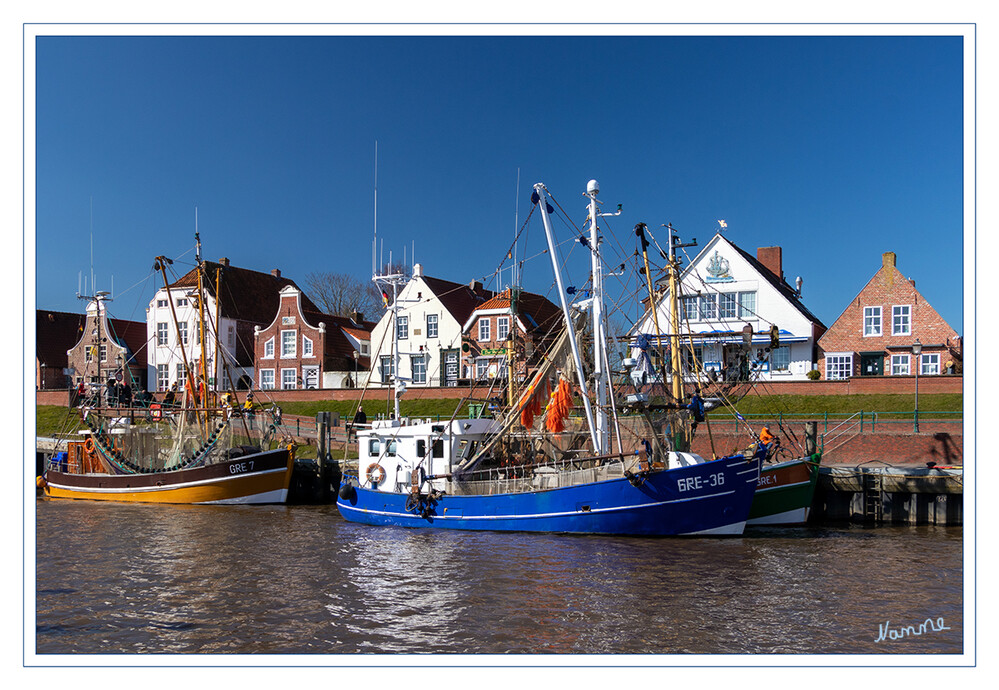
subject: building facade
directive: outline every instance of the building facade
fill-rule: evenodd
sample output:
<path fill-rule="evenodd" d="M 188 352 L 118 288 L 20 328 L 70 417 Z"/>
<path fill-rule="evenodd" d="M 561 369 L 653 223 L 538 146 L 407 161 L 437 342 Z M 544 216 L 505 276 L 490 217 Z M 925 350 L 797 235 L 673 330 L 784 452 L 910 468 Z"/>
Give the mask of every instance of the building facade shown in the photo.
<path fill-rule="evenodd" d="M 175 384 L 183 387 L 188 366 L 199 376 L 206 370 L 208 388 L 214 390 L 249 389 L 255 381 L 254 362 L 254 328 L 270 325 L 280 306 L 280 291 L 287 286 L 297 287 L 293 281 L 282 277 L 279 269 L 264 273 L 232 266 L 225 257 L 218 263 L 205 261 L 199 289 L 198 269 L 193 269 L 175 282 L 157 291 L 147 310 L 148 378 L 151 391 L 165 391 Z M 305 305 L 319 312 L 303 294 Z M 202 348 L 202 318 L 206 334 Z"/>
<path fill-rule="evenodd" d="M 110 377 L 122 383 L 127 382 L 133 393 L 148 390 L 147 368 L 146 323 L 109 318 L 107 310 L 107 300 L 100 296 L 89 302 L 84 316 L 85 320 L 79 332 L 77 341 L 66 353 L 68 371 L 72 372 L 71 376 L 74 387 L 82 383 L 90 390 L 102 387 Z"/>
<path fill-rule="evenodd" d="M 685 268 L 680 275 L 679 305 L 682 335 L 691 334 L 692 347 L 687 340 L 683 345 L 683 359 L 688 371 L 696 368 L 722 380 L 760 379 L 765 380 L 804 380 L 817 365 L 817 341 L 826 330 L 821 321 L 803 305 L 800 287 L 791 287 L 784 278 L 781 246 L 759 248 L 755 258 L 718 232 Z M 643 335 L 655 346 L 657 322 L 663 348 L 668 348 L 671 325 L 669 316 L 670 290 L 664 289 L 657 297 L 655 319 L 650 309 L 640 320 L 632 335 Z M 773 349 L 770 332 L 776 325 L 779 345 Z M 745 345 L 751 331 L 751 345 Z M 653 356 L 659 348 L 652 347 Z"/>
<path fill-rule="evenodd" d="M 323 314 L 309 307 L 311 303 L 297 287 L 290 285 L 281 289 L 279 310 L 271 323 L 265 327 L 256 327 L 254 337 L 255 387 L 263 390 L 282 389 L 354 388 L 370 367 L 370 332 L 375 324 L 363 321 L 361 314 L 355 314 L 354 319 Z"/>
<path fill-rule="evenodd" d="M 68 351 L 81 339 L 86 322 L 86 315 L 45 310 L 36 310 L 36 386 L 37 390 L 68 389 L 75 385 L 74 372 L 69 374 Z"/>
<path fill-rule="evenodd" d="M 411 276 L 397 295 L 399 309 L 393 324 L 392 309 L 388 309 L 371 332 L 372 362 L 370 385 L 392 385 L 394 361 L 392 353 L 393 335 L 390 328 L 394 328 L 397 339 L 399 370 L 399 379 L 409 386 L 424 387 L 457 386 L 461 380 L 467 379 L 467 372 L 462 371 L 461 349 L 463 327 L 475 309 L 493 297 L 493 293 L 475 281 L 468 284 L 461 284 L 424 275 L 421 264 L 415 264 Z"/>
<path fill-rule="evenodd" d="M 824 379 L 839 380 L 857 376 L 914 376 L 918 370 L 919 375 L 937 375 L 962 372 L 963 339 L 947 324 L 916 289 L 915 282 L 905 277 L 896 266 L 897 258 L 895 252 L 885 252 L 882 257 L 882 265 L 819 341 L 820 354 L 819 369 Z M 919 355 L 914 353 L 913 346 L 918 342 Z"/>

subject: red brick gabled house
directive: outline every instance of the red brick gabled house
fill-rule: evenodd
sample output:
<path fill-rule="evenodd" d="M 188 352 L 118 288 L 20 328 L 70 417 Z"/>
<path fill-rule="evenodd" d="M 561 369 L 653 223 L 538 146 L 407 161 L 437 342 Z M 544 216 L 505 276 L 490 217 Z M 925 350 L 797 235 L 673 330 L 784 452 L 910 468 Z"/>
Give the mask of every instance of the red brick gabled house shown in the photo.
<path fill-rule="evenodd" d="M 111 377 L 128 384 L 134 395 L 147 389 L 147 348 L 146 343 L 147 325 L 143 322 L 109 318 L 105 301 L 99 298 L 88 303 L 84 322 L 78 332 L 73 344 L 66 353 L 68 367 L 74 370 L 73 386 L 83 383 L 89 388 L 99 384 L 103 385 Z"/>
<path fill-rule="evenodd" d="M 498 377 L 506 380 L 508 363 L 507 344 L 513 330 L 517 380 L 524 380 L 536 366 L 542 355 L 561 332 L 562 316 L 560 308 L 542 296 L 516 289 L 507 289 L 476 308 L 463 326 L 463 336 L 470 350 L 463 353 L 463 368 L 472 380 L 485 381 Z"/>
<path fill-rule="evenodd" d="M 360 313 L 351 318 L 323 314 L 297 287 L 289 285 L 280 290 L 278 311 L 268 326 L 256 328 L 254 334 L 254 359 L 256 374 L 255 389 L 289 389 L 350 388 L 358 386 L 358 379 L 365 376 L 370 367 L 370 333 L 375 324 L 363 321 Z"/>
<path fill-rule="evenodd" d="M 818 365 L 822 378 L 829 380 L 845 379 L 856 376 L 914 376 L 918 365 L 920 375 L 938 375 L 948 373 L 960 373 L 963 354 L 963 340 L 940 316 L 916 289 L 915 282 L 908 279 L 897 269 L 895 252 L 885 252 L 881 267 L 818 342 L 820 353 Z M 922 349 L 918 359 L 913 353 L 913 346 L 918 341 Z"/>

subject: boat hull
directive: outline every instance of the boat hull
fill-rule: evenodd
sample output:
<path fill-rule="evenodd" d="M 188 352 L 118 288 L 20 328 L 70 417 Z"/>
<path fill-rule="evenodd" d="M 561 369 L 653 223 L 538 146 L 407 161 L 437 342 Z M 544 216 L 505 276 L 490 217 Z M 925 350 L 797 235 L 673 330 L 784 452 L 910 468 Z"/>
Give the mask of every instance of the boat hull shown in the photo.
<path fill-rule="evenodd" d="M 366 524 L 449 529 L 664 536 L 685 535 L 737 535 L 743 532 L 758 481 L 760 460 L 734 456 L 692 466 L 652 472 L 636 486 L 628 478 L 614 479 L 575 486 L 529 492 L 488 495 L 444 495 L 424 511 L 406 509 L 407 494 L 373 490 L 344 483 L 351 488 L 341 491 L 337 504 L 345 520 Z"/>
<path fill-rule="evenodd" d="M 769 465 L 765 463 L 761 469 L 758 486 L 749 515 L 748 525 L 793 525 L 804 524 L 808 519 L 818 477 L 818 460 L 820 456 L 814 456 Z"/>
<path fill-rule="evenodd" d="M 293 468 L 293 457 L 288 449 L 278 449 L 244 456 L 209 466 L 160 473 L 117 475 L 91 473 L 79 474 L 50 470 L 44 474 L 44 492 L 47 497 L 59 499 L 76 499 L 129 502 L 185 504 L 257 504 L 286 502 Z"/>

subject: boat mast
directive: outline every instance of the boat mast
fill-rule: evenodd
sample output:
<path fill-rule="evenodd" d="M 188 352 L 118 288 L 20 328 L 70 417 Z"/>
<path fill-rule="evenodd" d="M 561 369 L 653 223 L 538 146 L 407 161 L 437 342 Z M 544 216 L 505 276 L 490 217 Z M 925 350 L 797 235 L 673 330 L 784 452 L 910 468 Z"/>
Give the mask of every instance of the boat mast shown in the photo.
<path fill-rule="evenodd" d="M 683 401 L 683 386 L 680 355 L 679 285 L 679 264 L 677 260 L 675 251 L 678 246 L 688 246 L 679 244 L 679 237 L 674 235 L 671 224 L 667 224 L 669 236 L 669 278 L 671 331 L 670 335 L 672 392 L 674 399 L 678 402 Z"/>
<path fill-rule="evenodd" d="M 575 333 L 574 321 L 571 316 L 566 299 L 565 289 L 555 250 L 554 235 L 547 209 L 547 203 L 544 197 L 546 191 L 543 183 L 536 183 L 534 187 L 544 226 L 550 256 L 557 285 L 557 289 L 569 338 L 570 346 L 576 367 L 579 386 L 592 443 L 595 451 L 600 448 L 599 441 L 589 398 L 585 374 L 583 368 Z"/>

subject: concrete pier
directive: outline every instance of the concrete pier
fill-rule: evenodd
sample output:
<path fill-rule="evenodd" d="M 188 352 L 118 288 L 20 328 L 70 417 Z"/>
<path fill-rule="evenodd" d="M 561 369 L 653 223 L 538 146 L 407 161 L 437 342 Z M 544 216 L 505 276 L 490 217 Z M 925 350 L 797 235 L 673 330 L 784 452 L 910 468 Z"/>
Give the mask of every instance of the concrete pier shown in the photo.
<path fill-rule="evenodd" d="M 963 525 L 963 469 L 944 469 L 921 467 L 853 467 L 833 466 L 821 468 L 810 520 L 814 523 L 845 521 L 881 524 L 940 525 Z"/>

